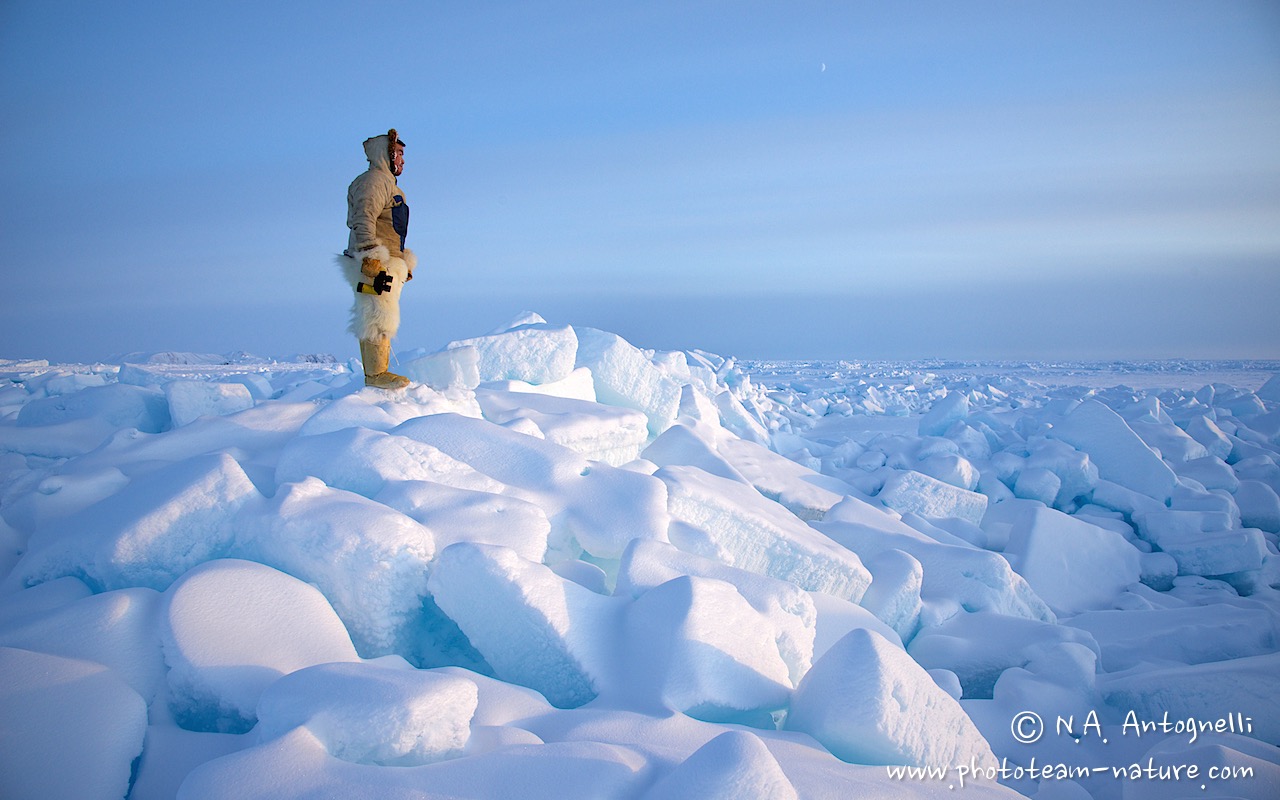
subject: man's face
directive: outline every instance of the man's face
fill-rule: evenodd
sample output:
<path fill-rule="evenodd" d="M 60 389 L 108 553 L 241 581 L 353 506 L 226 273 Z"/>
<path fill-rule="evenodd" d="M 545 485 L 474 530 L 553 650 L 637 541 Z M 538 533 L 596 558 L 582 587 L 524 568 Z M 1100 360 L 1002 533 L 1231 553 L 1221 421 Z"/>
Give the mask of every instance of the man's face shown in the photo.
<path fill-rule="evenodd" d="M 394 175 L 398 176 L 402 174 L 404 165 L 404 145 L 397 145 L 393 148 L 392 167 L 392 171 Z"/>

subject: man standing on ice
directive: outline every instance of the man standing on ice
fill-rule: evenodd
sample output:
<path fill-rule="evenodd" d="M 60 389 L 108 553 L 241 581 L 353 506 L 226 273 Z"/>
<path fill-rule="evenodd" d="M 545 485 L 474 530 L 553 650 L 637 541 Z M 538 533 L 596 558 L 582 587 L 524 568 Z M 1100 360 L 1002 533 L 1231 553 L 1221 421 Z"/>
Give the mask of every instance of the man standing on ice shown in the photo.
<path fill-rule="evenodd" d="M 363 144 L 370 167 L 351 182 L 347 195 L 347 225 L 350 230 L 347 248 L 337 260 L 355 294 L 349 329 L 359 341 L 366 386 L 397 390 L 409 385 L 409 378 L 389 372 L 390 340 L 397 332 L 400 320 L 399 302 L 403 284 L 412 279 L 417 257 L 404 246 L 408 228 L 409 208 L 396 179 L 403 171 L 405 145 L 393 127 L 387 134 L 368 138 Z"/>

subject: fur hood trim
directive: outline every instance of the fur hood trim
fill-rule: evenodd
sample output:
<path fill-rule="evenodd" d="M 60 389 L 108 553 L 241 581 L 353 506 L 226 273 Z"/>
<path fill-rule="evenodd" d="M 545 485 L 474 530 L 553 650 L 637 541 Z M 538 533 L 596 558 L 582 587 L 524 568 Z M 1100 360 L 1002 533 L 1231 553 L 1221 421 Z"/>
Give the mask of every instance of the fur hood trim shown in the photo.
<path fill-rule="evenodd" d="M 404 141 L 399 138 L 396 129 L 391 128 L 387 134 L 371 137 L 365 140 L 363 144 L 364 151 L 371 167 L 383 169 L 392 173 L 392 159 L 393 149 L 396 145 L 405 146 Z"/>

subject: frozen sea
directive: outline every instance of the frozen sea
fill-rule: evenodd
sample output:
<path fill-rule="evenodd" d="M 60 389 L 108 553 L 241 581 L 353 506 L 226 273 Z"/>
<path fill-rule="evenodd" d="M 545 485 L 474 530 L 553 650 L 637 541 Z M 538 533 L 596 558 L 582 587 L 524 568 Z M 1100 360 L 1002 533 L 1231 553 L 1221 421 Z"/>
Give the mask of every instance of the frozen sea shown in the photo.
<path fill-rule="evenodd" d="M 276 361 L 244 354 L 138 353 L 96 365 L 0 360 L 0 797 L 10 798 L 682 798 L 1017 797 L 1102 799 L 1280 797 L 1280 362 L 744 362 L 697 350 L 647 351 L 611 333 L 525 316 L 493 332 L 399 355 L 414 386 L 398 394 L 363 387 L 358 364 L 317 355 Z"/>

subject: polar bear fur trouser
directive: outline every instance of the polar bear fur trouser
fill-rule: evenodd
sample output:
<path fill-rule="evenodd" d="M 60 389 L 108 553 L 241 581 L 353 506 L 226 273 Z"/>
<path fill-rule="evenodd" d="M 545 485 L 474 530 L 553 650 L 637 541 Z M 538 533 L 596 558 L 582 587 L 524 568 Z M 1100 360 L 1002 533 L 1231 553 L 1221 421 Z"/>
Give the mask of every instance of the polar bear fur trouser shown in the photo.
<path fill-rule="evenodd" d="M 391 257 L 385 245 L 363 252 L 363 257 L 375 258 L 380 261 L 384 270 L 393 278 L 389 290 L 379 295 L 356 292 L 355 287 L 358 282 L 369 280 L 361 273 L 362 258 L 339 255 L 336 261 L 354 297 L 348 329 L 358 340 L 372 342 L 384 337 L 390 339 L 396 335 L 400 322 L 400 296 L 408 275 L 416 265 L 416 258 L 410 250 L 404 249 L 403 258 Z"/>

